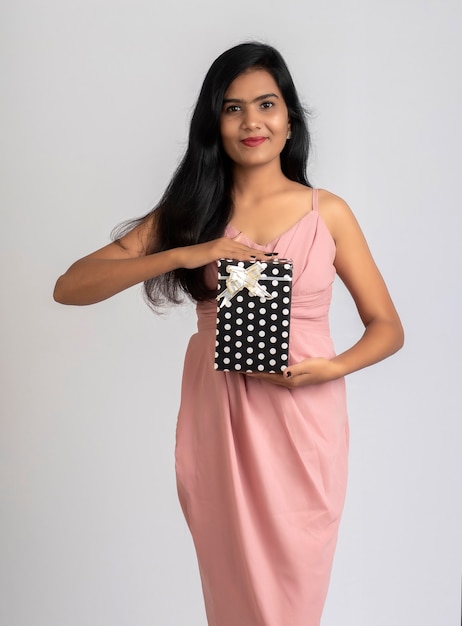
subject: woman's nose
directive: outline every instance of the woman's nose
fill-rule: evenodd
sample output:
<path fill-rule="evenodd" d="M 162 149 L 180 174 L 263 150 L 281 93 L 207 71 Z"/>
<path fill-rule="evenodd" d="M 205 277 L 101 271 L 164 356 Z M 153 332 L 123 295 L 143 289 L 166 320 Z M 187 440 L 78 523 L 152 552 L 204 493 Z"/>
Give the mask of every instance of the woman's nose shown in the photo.
<path fill-rule="evenodd" d="M 257 112 L 251 108 L 247 108 L 244 113 L 242 120 L 243 127 L 253 130 L 260 128 L 261 125 L 258 116 Z"/>

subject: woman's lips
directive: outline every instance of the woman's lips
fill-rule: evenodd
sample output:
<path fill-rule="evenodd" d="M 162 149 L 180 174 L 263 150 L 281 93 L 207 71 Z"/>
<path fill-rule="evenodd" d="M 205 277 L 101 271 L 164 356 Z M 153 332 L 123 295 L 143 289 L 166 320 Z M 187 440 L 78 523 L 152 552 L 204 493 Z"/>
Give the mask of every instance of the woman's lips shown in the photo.
<path fill-rule="evenodd" d="M 266 137 L 251 137 L 241 140 L 241 141 L 245 146 L 250 147 L 255 147 L 261 145 L 266 139 Z"/>

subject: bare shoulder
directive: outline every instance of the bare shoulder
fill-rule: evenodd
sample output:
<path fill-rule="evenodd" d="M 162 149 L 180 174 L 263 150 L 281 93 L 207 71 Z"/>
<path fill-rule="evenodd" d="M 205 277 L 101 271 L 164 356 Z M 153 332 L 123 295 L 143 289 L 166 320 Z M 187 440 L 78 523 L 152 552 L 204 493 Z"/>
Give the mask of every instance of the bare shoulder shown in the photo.
<path fill-rule="evenodd" d="M 88 258 L 112 260 L 141 257 L 147 255 L 153 238 L 155 235 L 155 223 L 154 216 L 150 214 L 131 230 L 127 233 L 109 244 L 84 257 Z"/>
<path fill-rule="evenodd" d="M 150 214 L 144 219 L 134 228 L 126 234 L 115 241 L 114 244 L 118 246 L 127 253 L 128 256 L 133 257 L 138 257 L 146 255 L 151 243 L 153 237 L 155 233 L 155 214 Z"/>
<path fill-rule="evenodd" d="M 320 215 L 330 232 L 334 240 L 336 249 L 335 264 L 337 272 L 352 293 L 357 293 L 359 289 L 357 283 L 365 280 L 367 274 L 373 280 L 381 281 L 378 271 L 363 233 L 351 209 L 343 199 L 325 190 L 320 190 L 318 205 Z"/>
<path fill-rule="evenodd" d="M 351 209 L 345 200 L 338 196 L 324 189 L 320 189 L 318 193 L 318 207 L 319 213 L 329 230 L 333 238 L 336 243 L 342 232 L 349 228 L 359 228 L 357 221 Z"/>

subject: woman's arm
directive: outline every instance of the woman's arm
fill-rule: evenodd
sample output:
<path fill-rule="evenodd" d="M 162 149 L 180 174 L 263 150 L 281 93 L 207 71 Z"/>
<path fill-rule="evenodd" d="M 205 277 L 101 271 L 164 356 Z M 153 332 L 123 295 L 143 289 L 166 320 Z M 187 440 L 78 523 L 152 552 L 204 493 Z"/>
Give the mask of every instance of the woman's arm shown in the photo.
<path fill-rule="evenodd" d="M 356 344 L 332 360 L 344 375 L 373 364 L 393 354 L 402 347 L 404 340 L 403 328 L 384 281 L 373 259 L 363 234 L 352 212 L 344 201 L 328 192 L 321 193 L 322 216 L 331 232 L 336 244 L 335 266 L 338 274 L 351 294 L 354 300 L 365 329 L 364 333 Z"/>
<path fill-rule="evenodd" d="M 228 238 L 221 238 L 210 242 L 173 249 L 153 254 L 146 254 L 147 244 L 151 226 L 146 220 L 119 240 L 104 247 L 75 262 L 57 281 L 53 296 L 56 301 L 63 304 L 78 305 L 87 305 L 96 303 L 106 299 L 136 284 L 181 267 L 190 269 L 202 266 L 223 257 L 241 260 L 252 260 L 252 255 L 263 259 L 259 252 Z"/>
<path fill-rule="evenodd" d="M 92 304 L 106 299 L 150 277 L 173 268 L 173 259 L 171 254 L 151 255 L 146 256 L 146 249 L 152 223 L 146 221 L 136 227 L 122 238 L 78 260 L 57 280 L 54 291 L 53 296 L 56 301 L 63 304 L 82 305 Z"/>
<path fill-rule="evenodd" d="M 338 274 L 351 294 L 354 300 L 365 329 L 364 333 L 357 343 L 347 350 L 331 359 L 321 358 L 310 358 L 289 367 L 283 375 L 263 374 L 255 375 L 268 381 L 291 388 L 311 384 L 317 384 L 338 378 L 375 363 L 391 355 L 402 347 L 404 339 L 403 328 L 384 281 L 373 259 L 363 234 L 352 212 L 343 200 L 326 191 L 320 191 L 319 196 L 319 212 L 331 233 L 336 245 L 335 266 Z"/>

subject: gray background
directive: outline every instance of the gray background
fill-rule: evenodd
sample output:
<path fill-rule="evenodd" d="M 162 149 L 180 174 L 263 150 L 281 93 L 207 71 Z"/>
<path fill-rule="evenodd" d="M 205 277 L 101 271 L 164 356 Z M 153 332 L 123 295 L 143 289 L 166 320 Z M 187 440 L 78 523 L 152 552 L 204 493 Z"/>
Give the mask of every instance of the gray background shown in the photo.
<path fill-rule="evenodd" d="M 260 38 L 278 47 L 285 56 L 303 99 L 311 107 L 314 153 L 310 168 L 311 181 L 344 197 L 356 213 L 402 317 L 408 335 L 405 349 L 392 359 L 348 378 L 352 435 L 350 486 L 323 626 L 447 626 L 460 624 L 461 535 L 461 282 L 460 219 L 462 10 L 459 0 L 368 0 L 274 3 L 242 0 L 226 3 L 199 0 L 193 3 L 115 0 L 9 0 L 0 9 L 1 81 L 1 338 L 2 372 L 1 415 L 0 622 L 6 626 L 204 626 L 205 620 L 194 551 L 176 499 L 173 464 L 175 425 L 184 348 L 195 323 L 190 305 L 159 320 L 144 304 L 138 286 L 93 308 L 65 308 L 51 302 L 54 280 L 77 258 L 105 244 L 114 224 L 145 212 L 158 200 L 184 148 L 189 117 L 204 74 L 213 59 L 226 48 L 248 38 Z M 336 288 L 331 325 L 338 350 L 355 342 L 361 328 L 350 298 L 341 285 Z"/>

